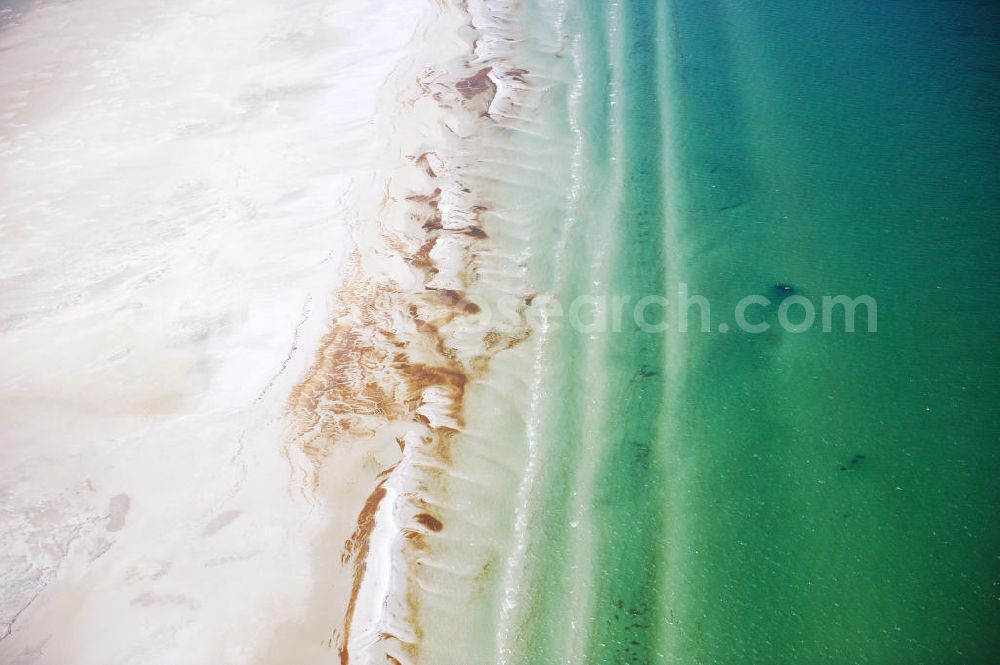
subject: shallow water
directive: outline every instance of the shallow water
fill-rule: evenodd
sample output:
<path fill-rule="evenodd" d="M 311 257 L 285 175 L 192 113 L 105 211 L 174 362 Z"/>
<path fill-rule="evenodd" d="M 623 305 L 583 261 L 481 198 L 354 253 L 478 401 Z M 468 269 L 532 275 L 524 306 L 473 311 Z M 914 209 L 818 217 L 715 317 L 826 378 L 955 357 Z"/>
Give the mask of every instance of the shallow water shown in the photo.
<path fill-rule="evenodd" d="M 997 67 L 999 10 L 989 3 L 957 2 L 677 2 L 569 3 L 562 28 L 572 61 L 563 95 L 577 98 L 558 131 L 577 136 L 579 196 L 566 199 L 567 216 L 554 222 L 568 251 L 548 284 L 564 304 L 581 295 L 672 295 L 681 284 L 711 303 L 710 332 L 647 334 L 627 324 L 619 334 L 561 329 L 550 334 L 539 387 L 545 416 L 536 444 L 541 462 L 529 492 L 527 552 L 517 570 L 529 604 L 515 611 L 523 629 L 505 642 L 514 662 L 660 663 L 665 662 L 986 662 L 998 650 L 998 535 L 993 523 L 1000 463 L 995 313 L 1000 294 L 997 270 Z M 822 331 L 822 296 L 872 296 L 878 311 L 860 314 L 850 334 L 839 311 Z M 798 334 L 778 326 L 777 303 L 794 293 L 817 307 L 816 325 Z M 734 305 L 752 293 L 773 301 L 747 318 L 773 325 L 765 334 L 747 334 L 734 325 Z"/>

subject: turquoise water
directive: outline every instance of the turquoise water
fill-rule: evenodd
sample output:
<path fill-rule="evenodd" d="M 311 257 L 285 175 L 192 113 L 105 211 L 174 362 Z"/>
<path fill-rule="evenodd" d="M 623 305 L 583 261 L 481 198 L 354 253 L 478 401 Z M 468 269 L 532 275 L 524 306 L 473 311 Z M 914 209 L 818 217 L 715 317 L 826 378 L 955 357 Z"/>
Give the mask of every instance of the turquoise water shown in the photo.
<path fill-rule="evenodd" d="M 683 510 L 690 531 L 676 541 L 682 550 L 674 589 L 687 623 L 674 638 L 677 651 L 713 663 L 744 659 L 773 662 L 991 662 L 998 651 L 998 533 L 994 520 L 998 455 L 996 332 L 997 278 L 997 111 L 995 6 L 957 2 L 835 3 L 792 2 L 720 3 L 676 3 L 679 109 L 681 205 L 678 240 L 685 248 L 684 272 L 694 290 L 721 304 L 783 282 L 808 296 L 869 294 L 879 302 L 878 333 L 809 333 L 688 339 L 690 354 L 678 403 L 670 405 L 677 442 L 697 442 L 674 479 L 674 509 Z"/>
<path fill-rule="evenodd" d="M 990 663 L 1000 651 L 1000 531 L 996 524 L 1000 446 L 997 311 L 1000 301 L 998 149 L 1000 10 L 994 3 L 951 1 L 673 0 L 659 3 L 634 0 L 618 3 L 571 3 L 566 14 L 567 54 L 558 65 L 569 82 L 550 95 L 567 106 L 565 133 L 578 129 L 577 193 L 566 200 L 563 260 L 545 264 L 547 285 L 566 303 L 583 294 L 670 295 L 682 284 L 711 303 L 710 332 L 676 329 L 650 334 L 627 321 L 621 332 L 575 331 L 565 326 L 550 333 L 542 379 L 548 418 L 538 434 L 542 468 L 531 492 L 531 554 L 520 574 L 532 593 L 510 648 L 512 663 Z M 878 312 L 861 315 L 852 334 L 837 313 L 830 333 L 817 324 L 802 334 L 780 328 L 777 303 L 795 293 L 820 307 L 823 296 L 872 296 Z M 742 297 L 759 293 L 775 303 L 748 318 L 773 324 L 764 335 L 739 331 L 732 312 Z M 534 8 L 540 21 L 556 13 L 542 2 Z"/>

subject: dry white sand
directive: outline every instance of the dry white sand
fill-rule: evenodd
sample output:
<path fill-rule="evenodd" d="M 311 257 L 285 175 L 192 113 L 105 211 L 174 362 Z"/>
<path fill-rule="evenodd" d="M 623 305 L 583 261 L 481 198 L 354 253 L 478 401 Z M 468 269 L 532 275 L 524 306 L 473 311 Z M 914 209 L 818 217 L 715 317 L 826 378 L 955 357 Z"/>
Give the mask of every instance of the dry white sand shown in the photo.
<path fill-rule="evenodd" d="M 124 0 L 74 0 L 30 5 L 0 27 L 0 633 L 0 662 L 64 665 L 326 662 L 337 653 L 319 639 L 336 618 L 303 623 L 316 606 L 318 537 L 332 528 L 349 531 L 366 491 L 348 490 L 348 509 L 311 493 L 282 416 L 291 391 L 304 374 L 331 319 L 333 297 L 350 244 L 348 229 L 378 174 L 387 143 L 385 114 L 395 110 L 383 83 L 406 58 L 415 27 L 430 4 L 419 0 L 182 0 L 137 3 Z M 279 645 L 303 642 L 310 647 L 286 661 Z M 338 461 L 341 475 L 366 462 L 356 455 Z"/>

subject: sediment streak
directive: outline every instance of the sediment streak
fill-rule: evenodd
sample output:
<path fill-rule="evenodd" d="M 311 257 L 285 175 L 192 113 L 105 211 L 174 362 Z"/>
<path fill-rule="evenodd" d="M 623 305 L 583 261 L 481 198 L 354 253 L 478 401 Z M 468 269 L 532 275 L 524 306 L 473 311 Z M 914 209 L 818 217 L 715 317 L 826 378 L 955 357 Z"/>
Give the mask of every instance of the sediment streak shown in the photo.
<path fill-rule="evenodd" d="M 522 343 L 532 332 L 527 325 L 490 324 L 478 300 L 513 295 L 525 308 L 531 304 L 530 286 L 524 277 L 505 275 L 502 284 L 488 284 L 480 274 L 481 258 L 491 251 L 489 222 L 492 206 L 484 180 L 468 168 L 483 156 L 482 134 L 493 124 L 517 125 L 532 106 L 521 99 L 533 95 L 530 74 L 511 62 L 518 31 L 518 3 L 443 0 L 425 32 L 426 57 L 396 115 L 399 155 L 391 164 L 372 216 L 359 219 L 354 230 L 356 242 L 333 322 L 312 369 L 294 393 L 289 407 L 300 430 L 296 443 L 317 469 L 341 447 L 375 436 L 393 436 L 400 452 L 384 469 L 358 517 L 356 530 L 344 545 L 341 564 L 353 570 L 351 594 L 333 642 L 342 663 L 421 663 L 423 628 L 421 569 L 435 557 L 436 540 L 447 534 L 447 525 L 436 509 L 445 499 L 452 451 L 471 416 L 464 406 L 468 386 L 486 375 L 496 354 Z"/>

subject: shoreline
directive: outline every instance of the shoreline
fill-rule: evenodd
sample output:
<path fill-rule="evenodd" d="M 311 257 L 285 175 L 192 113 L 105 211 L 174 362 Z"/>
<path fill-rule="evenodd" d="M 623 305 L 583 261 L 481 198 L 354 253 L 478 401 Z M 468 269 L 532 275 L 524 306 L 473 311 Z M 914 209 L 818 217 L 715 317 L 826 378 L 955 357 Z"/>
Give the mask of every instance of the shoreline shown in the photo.
<path fill-rule="evenodd" d="M 517 10 L 499 3 L 440 3 L 421 30 L 422 40 L 415 71 L 397 73 L 403 84 L 384 97 L 399 111 L 394 123 L 397 140 L 369 219 L 360 218 L 352 233 L 357 244 L 351 258 L 350 274 L 338 296 L 340 312 L 312 370 L 294 394 L 290 408 L 299 424 L 298 450 L 316 466 L 315 488 L 321 493 L 349 485 L 355 487 L 356 527 L 345 541 L 342 563 L 352 583 L 349 598 L 339 601 L 344 618 L 332 638 L 342 662 L 417 662 L 427 645 L 429 627 L 421 609 L 426 591 L 420 579 L 432 567 L 459 586 L 468 582 L 448 575 L 448 535 L 457 525 L 446 514 L 452 468 L 472 416 L 467 399 L 489 375 L 492 358 L 521 345 L 531 330 L 483 329 L 472 324 L 481 310 L 475 300 L 494 289 L 510 289 L 510 284 L 491 284 L 478 275 L 477 265 L 492 252 L 487 217 L 494 205 L 482 179 L 469 172 L 485 156 L 484 134 L 520 119 L 516 96 L 530 88 L 524 71 L 511 61 Z M 357 468 L 347 472 L 343 458 L 361 451 L 374 462 L 364 470 L 370 493 L 359 503 Z M 518 299 L 530 301 L 528 286 L 514 282 Z"/>

